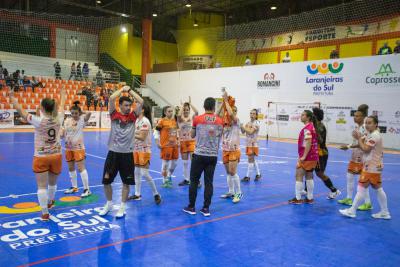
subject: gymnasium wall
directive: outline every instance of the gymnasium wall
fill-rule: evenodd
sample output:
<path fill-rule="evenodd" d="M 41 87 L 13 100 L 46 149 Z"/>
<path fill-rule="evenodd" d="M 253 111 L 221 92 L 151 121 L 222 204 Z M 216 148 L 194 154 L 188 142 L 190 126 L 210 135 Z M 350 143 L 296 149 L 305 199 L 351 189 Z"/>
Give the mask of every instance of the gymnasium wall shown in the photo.
<path fill-rule="evenodd" d="M 100 53 L 106 52 L 126 68 L 131 69 L 134 75 L 141 75 L 142 45 L 142 39 L 138 37 L 133 36 L 133 27 L 130 23 L 105 29 L 100 32 L 100 43 L 99 45 Z M 176 62 L 178 57 L 177 48 L 176 44 L 153 40 L 152 45 L 152 62 L 161 63 Z M 126 33 L 121 33 L 121 26 L 125 26 L 127 29 Z"/>
<path fill-rule="evenodd" d="M 239 118 L 243 121 L 247 121 L 249 116 L 249 109 L 258 108 L 262 116 L 266 116 L 261 132 L 264 136 L 267 132 L 267 121 L 269 135 L 288 138 L 296 138 L 301 126 L 299 115 L 301 111 L 312 106 L 314 102 L 320 102 L 326 113 L 326 122 L 328 129 L 328 141 L 335 143 L 345 143 L 350 142 L 351 130 L 353 126 L 353 119 L 350 115 L 352 110 L 362 103 L 367 103 L 370 107 L 370 112 L 378 115 L 381 121 L 381 126 L 385 127 L 384 142 L 386 147 L 400 149 L 400 55 L 362 57 L 333 60 L 326 60 L 281 64 L 272 64 L 175 72 L 147 74 L 147 83 L 156 93 L 172 104 L 176 105 L 190 96 L 195 105 L 202 111 L 203 100 L 209 96 L 217 98 L 221 96 L 221 87 L 225 86 L 230 94 L 236 98 L 237 102 Z M 386 82 L 375 84 L 366 81 L 383 78 Z M 310 74 L 317 66 L 320 70 L 315 74 Z M 279 103 L 268 106 L 270 101 Z M 327 68 L 331 63 L 331 71 Z"/>

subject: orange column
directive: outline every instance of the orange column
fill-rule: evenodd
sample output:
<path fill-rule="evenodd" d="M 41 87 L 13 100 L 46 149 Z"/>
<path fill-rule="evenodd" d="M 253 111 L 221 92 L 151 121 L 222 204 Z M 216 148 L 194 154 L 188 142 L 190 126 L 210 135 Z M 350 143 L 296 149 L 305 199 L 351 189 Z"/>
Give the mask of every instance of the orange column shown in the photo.
<path fill-rule="evenodd" d="M 51 24 L 50 27 L 50 57 L 55 58 L 56 56 L 56 26 L 55 24 Z"/>
<path fill-rule="evenodd" d="M 152 20 L 148 19 L 143 19 L 142 22 L 142 64 L 141 77 L 142 83 L 146 83 L 146 74 L 150 72 L 151 70 L 151 62 L 152 40 Z"/>

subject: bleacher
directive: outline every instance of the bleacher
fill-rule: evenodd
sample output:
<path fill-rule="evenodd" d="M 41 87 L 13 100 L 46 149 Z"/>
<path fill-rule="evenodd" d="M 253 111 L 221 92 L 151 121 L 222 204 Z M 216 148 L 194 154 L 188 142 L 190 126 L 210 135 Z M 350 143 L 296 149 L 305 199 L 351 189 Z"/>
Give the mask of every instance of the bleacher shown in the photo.
<path fill-rule="evenodd" d="M 60 98 L 60 90 L 62 85 L 66 86 L 67 97 L 65 106 L 65 110 L 69 110 L 75 100 L 80 100 L 82 110 L 87 110 L 86 101 L 86 96 L 78 95 L 78 92 L 85 86 L 90 86 L 92 82 L 68 80 L 56 80 L 52 78 L 38 77 L 38 80 L 44 84 L 44 88 L 35 87 L 34 93 L 32 87 L 27 87 L 25 92 L 23 85 L 22 87 L 21 85 L 19 91 L 14 93 L 15 96 L 24 109 L 35 110 L 39 107 L 40 101 L 44 98 L 53 98 L 59 102 Z M 10 100 L 9 95 L 9 88 L 5 84 L 4 80 L 2 80 L 3 88 L 0 92 L 0 109 L 14 109 L 13 105 Z M 114 88 L 115 85 L 110 83 L 106 83 L 104 88 Z M 101 88 L 96 86 L 96 93 L 100 95 Z M 108 109 L 106 107 L 101 110 L 98 106 L 97 110 L 99 111 Z M 89 110 L 94 111 L 93 104 Z"/>
<path fill-rule="evenodd" d="M 74 61 L 76 65 L 79 61 L 65 59 L 45 57 L 36 56 L 24 54 L 12 53 L 8 52 L 0 51 L 0 60 L 3 66 L 3 68 L 7 68 L 10 74 L 17 70 L 17 69 L 25 71 L 25 75 L 30 76 L 37 76 L 54 77 L 54 64 L 58 61 L 61 67 L 61 77 L 66 80 L 69 78 L 71 65 Z M 100 68 L 92 62 L 86 62 L 89 66 L 89 79 L 91 82 Z M 83 66 L 84 61 L 80 61 Z"/>

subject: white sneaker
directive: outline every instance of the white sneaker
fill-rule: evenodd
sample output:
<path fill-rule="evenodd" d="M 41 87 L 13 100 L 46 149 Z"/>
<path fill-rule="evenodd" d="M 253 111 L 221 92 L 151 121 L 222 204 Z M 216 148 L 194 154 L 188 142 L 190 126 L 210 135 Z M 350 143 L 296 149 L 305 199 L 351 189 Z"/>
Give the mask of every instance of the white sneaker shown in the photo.
<path fill-rule="evenodd" d="M 82 199 L 83 198 L 90 196 L 92 194 L 90 190 L 88 189 L 84 189 L 84 191 L 81 195 Z"/>
<path fill-rule="evenodd" d="M 233 200 L 232 201 L 233 203 L 237 203 L 240 202 L 240 201 L 243 196 L 243 194 L 242 193 L 238 194 L 240 193 L 236 194 L 235 193 Z"/>
<path fill-rule="evenodd" d="M 300 194 L 302 195 L 300 196 L 306 196 L 307 195 L 307 191 L 303 190 L 302 190 Z"/>
<path fill-rule="evenodd" d="M 122 218 L 124 217 L 126 213 L 125 211 L 125 207 L 123 207 L 121 206 L 116 214 L 116 217 L 117 219 Z"/>
<path fill-rule="evenodd" d="M 354 218 L 356 217 L 356 214 L 350 211 L 352 210 L 348 209 L 340 209 L 339 211 L 342 215 L 347 217 Z"/>
<path fill-rule="evenodd" d="M 102 211 L 99 212 L 100 217 L 101 216 L 105 216 L 110 211 L 114 208 L 113 207 L 112 203 L 110 204 L 106 203 L 102 210 Z"/>
<path fill-rule="evenodd" d="M 330 192 L 327 197 L 327 199 L 334 199 L 342 193 L 340 192 L 342 191 L 338 190 L 334 192 Z"/>
<path fill-rule="evenodd" d="M 65 190 L 64 193 L 65 194 L 71 194 L 75 193 L 79 191 L 79 189 L 75 187 L 70 187 L 70 188 Z"/>
<path fill-rule="evenodd" d="M 235 195 L 234 194 L 229 192 L 227 193 L 226 193 L 220 196 L 220 198 L 227 199 L 227 198 L 231 198 Z"/>
<path fill-rule="evenodd" d="M 381 211 L 379 212 L 371 215 L 371 216 L 376 219 L 384 219 L 388 220 L 391 219 L 390 213 L 389 212 L 385 212 Z"/>

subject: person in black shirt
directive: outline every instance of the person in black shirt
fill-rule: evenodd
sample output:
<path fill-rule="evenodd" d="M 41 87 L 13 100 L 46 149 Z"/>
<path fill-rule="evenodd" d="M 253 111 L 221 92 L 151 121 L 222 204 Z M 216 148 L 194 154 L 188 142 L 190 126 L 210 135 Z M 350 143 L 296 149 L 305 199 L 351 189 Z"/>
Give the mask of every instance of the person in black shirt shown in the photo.
<path fill-rule="evenodd" d="M 55 73 L 55 77 L 56 79 L 60 79 L 61 81 L 61 65 L 60 67 L 59 62 L 56 62 L 54 65 Z"/>
<path fill-rule="evenodd" d="M 313 113 L 317 120 L 315 127 L 317 133 L 318 141 L 318 145 L 319 161 L 315 169 L 315 173 L 324 183 L 327 188 L 331 191 L 327 197 L 327 199 L 335 199 L 341 193 L 333 184 L 330 178 L 325 174 L 325 170 L 327 165 L 328 159 L 328 149 L 326 145 L 327 130 L 325 126 L 322 121 L 324 117 L 324 113 L 322 109 L 318 108 L 313 108 Z"/>
<path fill-rule="evenodd" d="M 397 40 L 396 42 L 396 46 L 393 51 L 395 55 L 396 54 L 400 54 L 400 40 Z"/>

